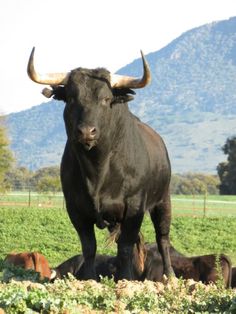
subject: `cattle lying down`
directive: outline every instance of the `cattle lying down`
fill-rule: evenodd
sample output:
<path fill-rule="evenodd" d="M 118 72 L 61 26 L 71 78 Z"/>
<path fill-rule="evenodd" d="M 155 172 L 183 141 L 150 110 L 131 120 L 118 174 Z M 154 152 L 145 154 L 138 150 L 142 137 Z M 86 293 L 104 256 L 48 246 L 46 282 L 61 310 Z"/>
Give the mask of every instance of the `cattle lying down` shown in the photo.
<path fill-rule="evenodd" d="M 56 278 L 61 278 L 66 277 L 69 273 L 76 277 L 77 279 L 82 280 L 84 277 L 84 267 L 83 269 L 84 263 L 83 265 L 84 261 L 83 255 L 76 255 L 67 260 L 59 265 L 55 268 L 54 269 L 56 273 Z M 95 263 L 95 268 L 97 275 L 97 277 L 101 276 L 110 278 L 114 277 L 116 270 L 117 266 L 116 265 L 116 257 L 107 255 L 101 255 L 97 254 L 96 256 Z"/>
<path fill-rule="evenodd" d="M 160 254 L 158 250 L 157 245 L 156 243 L 145 243 L 144 246 L 145 253 L 149 256 L 150 259 L 151 255 L 153 257 L 157 256 L 160 257 Z M 170 252 L 170 254 L 173 258 L 173 256 L 180 257 L 184 257 L 185 255 L 176 250 L 171 244 L 169 250 Z"/>
<path fill-rule="evenodd" d="M 171 256 L 171 260 L 174 271 L 177 278 L 190 279 L 203 282 L 205 284 L 216 283 L 218 279 L 222 278 L 225 287 L 231 287 L 231 263 L 229 258 L 225 255 L 221 254 L 217 257 L 216 255 L 212 254 L 208 255 L 189 257 L 183 257 Z M 145 279 L 155 281 L 162 281 L 162 263 L 160 257 L 156 257 L 151 259 L 147 258 L 145 265 L 145 269 L 142 275 L 142 279 Z M 217 262 L 219 263 L 219 267 L 217 267 Z"/>
<path fill-rule="evenodd" d="M 4 261 L 5 262 L 11 264 L 15 266 L 20 267 L 26 270 L 30 270 L 31 269 L 39 273 L 40 277 L 41 280 L 46 279 L 50 279 L 56 276 L 54 271 L 50 269 L 49 264 L 45 256 L 37 252 L 24 252 L 22 253 L 11 253 L 7 255 Z"/>
<path fill-rule="evenodd" d="M 171 263 L 175 273 L 178 278 L 181 277 L 185 279 L 193 279 L 197 281 L 201 281 L 207 284 L 211 282 L 216 282 L 219 277 L 216 268 L 216 264 L 218 260 L 220 272 L 226 288 L 231 285 L 232 270 L 231 262 L 228 256 L 221 254 L 217 256 L 213 254 L 200 256 L 188 257 L 185 256 L 174 248 L 173 246 L 170 246 Z M 156 243 L 153 243 L 145 245 L 147 256 L 145 264 L 145 269 L 142 278 L 157 281 L 161 281 L 162 264 L 160 259 L 160 255 L 157 249 Z"/>
<path fill-rule="evenodd" d="M 232 267 L 232 279 L 231 286 L 232 288 L 236 288 L 236 267 Z"/>
<path fill-rule="evenodd" d="M 222 277 L 225 287 L 230 287 L 231 283 L 231 263 L 229 258 L 222 254 L 218 257 L 219 267 L 216 269 L 216 256 L 212 254 L 208 255 L 189 257 L 182 256 L 181 254 L 172 247 L 170 250 L 172 266 L 178 278 L 182 277 L 184 279 L 193 279 L 196 281 L 201 281 L 206 284 L 212 282 L 214 283 L 218 280 L 219 276 L 217 269 L 221 271 L 220 277 Z M 140 272 L 140 268 L 137 264 L 137 260 L 133 259 L 133 271 L 135 280 L 144 281 L 145 279 L 155 281 L 163 281 L 163 267 L 160 255 L 154 250 L 155 246 L 147 246 L 148 250 L 147 251 L 146 259 L 144 263 L 144 269 Z M 78 255 L 71 258 L 58 266 L 55 269 L 58 278 L 66 276 L 68 272 L 72 273 L 77 279 L 83 279 L 83 259 L 82 255 Z M 117 265 L 116 262 L 116 257 L 104 255 L 97 255 L 95 261 L 95 268 L 98 276 L 106 277 L 105 276 L 110 278 L 115 275 Z"/>

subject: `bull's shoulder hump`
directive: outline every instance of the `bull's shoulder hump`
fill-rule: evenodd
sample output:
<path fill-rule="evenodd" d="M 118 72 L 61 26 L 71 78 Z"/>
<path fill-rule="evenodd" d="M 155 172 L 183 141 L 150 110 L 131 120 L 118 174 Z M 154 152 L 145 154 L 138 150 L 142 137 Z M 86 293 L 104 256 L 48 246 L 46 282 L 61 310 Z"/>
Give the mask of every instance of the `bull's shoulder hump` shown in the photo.
<path fill-rule="evenodd" d="M 158 133 L 152 128 L 148 125 L 142 122 L 137 120 L 137 124 L 140 131 L 142 135 L 146 137 L 149 137 L 153 140 L 160 141 L 162 141 L 162 139 L 159 133 Z"/>

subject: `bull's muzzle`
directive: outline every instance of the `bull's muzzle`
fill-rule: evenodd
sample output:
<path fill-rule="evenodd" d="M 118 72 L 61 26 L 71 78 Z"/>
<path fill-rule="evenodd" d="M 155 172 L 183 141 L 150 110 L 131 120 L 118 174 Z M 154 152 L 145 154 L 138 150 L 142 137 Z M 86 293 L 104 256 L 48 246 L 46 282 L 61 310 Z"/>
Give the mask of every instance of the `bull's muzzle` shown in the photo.
<path fill-rule="evenodd" d="M 90 150 L 92 147 L 96 146 L 99 132 L 97 128 L 93 126 L 89 126 L 79 125 L 77 128 L 78 137 L 78 141 L 82 144 L 86 150 Z"/>

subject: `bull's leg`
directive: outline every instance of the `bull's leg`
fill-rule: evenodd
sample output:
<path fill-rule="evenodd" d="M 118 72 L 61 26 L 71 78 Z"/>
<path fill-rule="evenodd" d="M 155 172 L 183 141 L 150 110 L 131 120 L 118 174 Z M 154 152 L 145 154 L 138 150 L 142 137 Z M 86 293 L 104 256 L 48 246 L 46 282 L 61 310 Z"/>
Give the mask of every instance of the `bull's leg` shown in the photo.
<path fill-rule="evenodd" d="M 172 270 L 169 250 L 170 244 L 169 237 L 171 218 L 171 204 L 170 197 L 169 193 L 167 193 L 162 202 L 157 205 L 150 213 L 153 224 L 155 229 L 157 246 L 162 258 L 163 264 L 163 273 L 168 277 L 170 277 L 170 275 L 174 275 L 173 268 Z"/>
<path fill-rule="evenodd" d="M 84 280 L 92 279 L 96 280 L 98 279 L 96 274 L 95 267 L 96 245 L 96 240 L 94 228 L 94 223 L 88 221 L 84 219 L 78 215 L 78 210 L 75 210 L 73 206 L 67 203 L 67 209 L 70 219 L 76 230 L 80 239 L 81 243 L 84 262 L 79 272 L 79 279 Z"/>
<path fill-rule="evenodd" d="M 117 242 L 118 243 L 117 260 L 117 271 L 115 277 L 116 281 L 123 279 L 134 280 L 133 267 L 132 265 L 134 244 L 138 241 L 139 233 L 143 218 L 144 213 L 140 213 L 134 217 L 126 217 L 124 222 L 122 222 L 121 227 L 121 233 Z"/>
<path fill-rule="evenodd" d="M 87 224 L 87 223 L 83 225 L 87 226 L 84 229 L 84 226 L 77 229 L 78 234 L 81 242 L 84 261 L 82 268 L 80 272 L 80 279 L 86 280 L 91 279 L 98 280 L 98 278 L 95 269 L 96 244 L 96 241 L 94 229 L 94 225 L 92 224 Z"/>

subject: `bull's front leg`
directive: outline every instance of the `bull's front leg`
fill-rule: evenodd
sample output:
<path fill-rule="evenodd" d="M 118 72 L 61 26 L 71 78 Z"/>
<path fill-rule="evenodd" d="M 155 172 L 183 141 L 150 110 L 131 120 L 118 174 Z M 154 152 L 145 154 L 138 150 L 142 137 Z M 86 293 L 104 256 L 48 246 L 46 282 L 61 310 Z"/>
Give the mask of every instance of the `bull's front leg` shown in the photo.
<path fill-rule="evenodd" d="M 134 276 L 133 267 L 134 246 L 139 240 L 139 233 L 143 218 L 144 214 L 140 213 L 134 217 L 126 217 L 124 221 L 121 225 L 121 232 L 119 238 L 117 242 L 118 243 L 117 254 L 117 271 L 115 277 L 115 281 L 123 279 L 131 280 L 135 280 Z"/>
<path fill-rule="evenodd" d="M 96 247 L 96 241 L 94 229 L 94 225 L 93 224 L 89 224 L 85 223 L 87 224 L 83 224 L 83 226 L 77 227 L 77 231 L 81 242 L 84 261 L 83 265 L 82 266 L 77 275 L 78 279 L 83 280 L 93 279 L 98 281 L 98 277 L 96 273 L 95 267 Z"/>
<path fill-rule="evenodd" d="M 80 239 L 82 250 L 84 262 L 75 275 L 78 279 L 83 280 L 93 279 L 96 280 L 98 279 L 95 269 L 96 245 L 96 240 L 94 228 L 94 222 L 92 219 L 91 221 L 84 216 L 83 213 L 85 210 L 80 209 L 77 204 L 78 202 L 76 192 L 72 197 L 69 192 L 68 195 L 64 192 L 65 195 L 67 211 L 71 221 Z M 83 195 L 78 197 L 81 199 Z"/>

